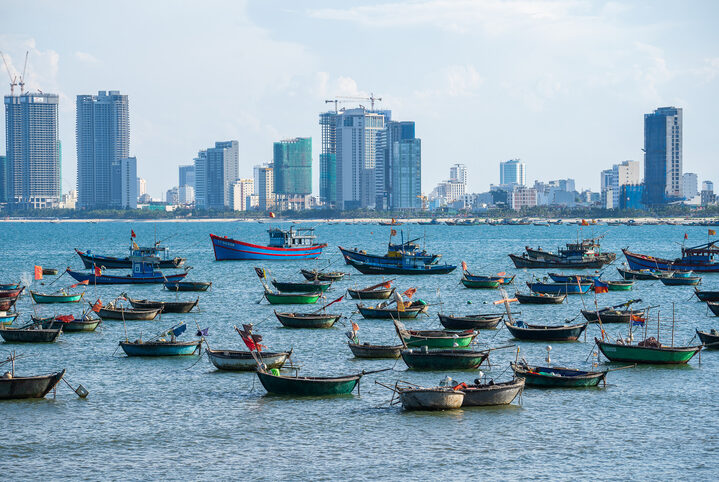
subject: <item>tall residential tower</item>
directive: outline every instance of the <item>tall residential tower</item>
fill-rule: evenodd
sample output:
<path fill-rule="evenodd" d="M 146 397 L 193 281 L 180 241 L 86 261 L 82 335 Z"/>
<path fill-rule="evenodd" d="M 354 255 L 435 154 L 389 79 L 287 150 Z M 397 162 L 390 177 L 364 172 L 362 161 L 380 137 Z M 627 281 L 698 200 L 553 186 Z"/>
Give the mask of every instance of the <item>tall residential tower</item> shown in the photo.
<path fill-rule="evenodd" d="M 653 113 L 644 115 L 644 145 L 645 161 L 644 165 L 645 203 L 651 205 L 662 204 L 682 197 L 683 180 L 682 171 L 682 123 L 682 109 L 674 107 L 663 107 L 656 109 Z"/>

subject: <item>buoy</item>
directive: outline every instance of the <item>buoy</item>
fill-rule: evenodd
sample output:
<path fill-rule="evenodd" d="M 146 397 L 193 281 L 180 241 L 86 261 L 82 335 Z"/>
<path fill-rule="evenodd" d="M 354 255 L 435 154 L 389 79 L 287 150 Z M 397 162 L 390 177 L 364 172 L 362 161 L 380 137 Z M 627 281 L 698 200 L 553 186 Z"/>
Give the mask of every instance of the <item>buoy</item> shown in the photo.
<path fill-rule="evenodd" d="M 11 372 L 5 372 L 2 377 L 4 379 L 11 379 L 13 378 Z"/>

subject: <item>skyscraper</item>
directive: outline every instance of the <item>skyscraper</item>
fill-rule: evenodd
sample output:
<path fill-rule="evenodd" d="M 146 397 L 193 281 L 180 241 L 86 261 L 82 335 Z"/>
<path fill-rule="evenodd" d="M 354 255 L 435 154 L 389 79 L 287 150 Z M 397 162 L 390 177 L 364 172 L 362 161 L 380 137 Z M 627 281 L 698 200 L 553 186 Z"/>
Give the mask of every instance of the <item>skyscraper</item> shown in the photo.
<path fill-rule="evenodd" d="M 336 206 L 337 200 L 337 196 L 336 185 L 337 181 L 336 160 L 336 122 L 337 112 L 331 111 L 320 114 L 321 136 L 321 151 L 319 156 L 320 168 L 320 202 L 327 206 Z"/>
<path fill-rule="evenodd" d="M 693 198 L 699 194 L 698 183 L 698 175 L 695 173 L 684 173 L 682 177 L 682 187 L 683 195 L 685 199 L 689 199 Z"/>
<path fill-rule="evenodd" d="M 466 187 L 468 176 L 466 165 L 462 164 L 455 164 L 450 167 L 450 181 L 462 182 Z"/>
<path fill-rule="evenodd" d="M 650 205 L 662 204 L 674 199 L 682 198 L 682 123 L 682 109 L 674 107 L 663 107 L 656 109 L 653 113 L 644 115 L 644 149 L 645 157 L 644 172 L 645 191 L 644 189 L 645 203 Z"/>
<path fill-rule="evenodd" d="M 198 157 L 194 159 L 195 189 L 195 202 L 197 207 L 203 209 L 216 209 L 221 210 L 232 207 L 232 185 L 238 177 L 239 167 L 239 153 L 238 140 L 216 142 L 214 147 L 198 153 Z"/>
<path fill-rule="evenodd" d="M 9 172 L 7 158 L 6 156 L 0 156 L 0 203 L 4 203 L 8 201 L 8 194 L 9 188 L 8 184 L 9 178 Z"/>
<path fill-rule="evenodd" d="M 522 186 L 526 186 L 526 165 L 519 159 L 514 159 L 503 162 L 500 162 L 500 185 L 505 186 L 510 186 L 515 185 Z"/>
<path fill-rule="evenodd" d="M 195 181 L 195 169 L 194 165 L 183 165 L 179 167 L 179 182 L 178 186 L 181 187 L 187 185 L 194 187 Z"/>
<path fill-rule="evenodd" d="M 99 91 L 97 95 L 78 95 L 76 102 L 77 175 L 78 203 L 79 208 L 100 208 L 121 207 L 121 194 L 117 191 L 113 194 L 112 172 L 117 172 L 119 160 L 129 158 L 130 135 L 128 97 L 116 91 Z"/>
<path fill-rule="evenodd" d="M 274 208 L 275 203 L 274 188 L 274 178 L 273 167 L 271 163 L 263 165 L 254 166 L 254 194 L 258 196 L 258 208 L 262 211 L 266 211 Z"/>
<path fill-rule="evenodd" d="M 6 146 L 8 189 L 7 195 L 8 201 L 25 208 L 43 208 L 55 206 L 60 201 L 61 191 L 61 161 L 60 144 L 58 138 L 58 105 L 59 99 L 56 94 L 40 93 L 25 93 L 19 96 L 13 95 L 4 97 L 6 121 Z"/>
<path fill-rule="evenodd" d="M 421 193 L 421 140 L 415 137 L 415 123 L 411 121 L 390 121 L 386 123 L 384 140 L 385 146 L 385 154 L 382 160 L 384 167 L 384 173 L 380 173 L 377 177 L 382 177 L 384 182 L 378 190 L 376 208 L 405 209 L 420 209 L 422 206 L 420 197 Z"/>
<path fill-rule="evenodd" d="M 304 196 L 312 193 L 312 138 L 294 138 L 275 142 L 273 147 L 274 193 L 281 196 Z"/>
<path fill-rule="evenodd" d="M 137 185 L 137 162 L 135 157 L 129 157 L 113 162 L 110 175 L 111 181 L 111 206 L 118 208 L 123 208 L 136 209 L 138 196 Z"/>

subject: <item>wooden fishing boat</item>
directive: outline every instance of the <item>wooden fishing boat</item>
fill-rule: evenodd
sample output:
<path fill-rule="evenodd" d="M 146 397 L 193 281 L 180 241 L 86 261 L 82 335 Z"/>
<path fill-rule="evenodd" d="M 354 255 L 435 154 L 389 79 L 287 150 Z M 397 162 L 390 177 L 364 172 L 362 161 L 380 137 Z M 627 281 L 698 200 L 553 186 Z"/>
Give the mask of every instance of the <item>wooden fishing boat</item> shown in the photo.
<path fill-rule="evenodd" d="M 322 251 L 328 244 L 317 244 L 313 228 L 299 228 L 291 227 L 288 231 L 277 228 L 271 228 L 267 231 L 269 235 L 269 244 L 265 246 L 255 244 L 210 234 L 213 250 L 217 261 L 230 260 L 276 260 L 281 261 L 311 259 L 315 259 L 321 255 Z"/>
<path fill-rule="evenodd" d="M 58 269 L 52 268 L 42 268 L 42 274 L 48 276 L 53 276 L 58 274 Z"/>
<path fill-rule="evenodd" d="M 366 319 L 389 319 L 393 317 L 397 319 L 411 319 L 415 318 L 421 313 L 426 312 L 428 306 L 420 301 L 416 301 L 405 305 L 404 310 L 400 311 L 397 306 L 383 303 L 373 307 L 364 305 L 360 303 L 356 305 L 361 315 Z"/>
<path fill-rule="evenodd" d="M 349 259 L 348 263 L 359 271 L 364 274 L 369 274 L 382 275 L 386 274 L 405 275 L 424 275 L 447 274 L 455 270 L 457 266 L 446 264 L 442 265 L 434 264 L 430 265 L 416 262 L 396 265 L 377 264 Z"/>
<path fill-rule="evenodd" d="M 527 285 L 532 292 L 548 294 L 586 294 L 593 285 L 593 283 L 555 283 L 533 282 L 527 282 Z"/>
<path fill-rule="evenodd" d="M 415 243 L 419 238 L 408 241 L 398 244 L 388 243 L 388 250 L 386 255 L 381 255 L 369 254 L 365 250 L 353 249 L 349 249 L 338 246 L 346 264 L 351 264 L 350 261 L 364 262 L 381 265 L 396 266 L 404 264 L 436 264 L 442 255 L 429 253 L 421 248 Z"/>
<path fill-rule="evenodd" d="M 715 316 L 719 316 L 719 302 L 707 302 L 707 305 L 708 307 L 712 312 Z"/>
<path fill-rule="evenodd" d="M 152 260 L 160 269 L 173 269 L 182 267 L 187 259 L 179 257 L 170 258 L 168 248 L 157 243 L 151 247 L 139 247 L 135 250 L 131 245 L 129 254 L 134 255 L 133 251 Z M 81 259 L 86 269 L 94 269 L 95 266 L 105 269 L 132 269 L 132 264 L 131 257 L 117 257 L 98 255 L 94 254 L 89 251 L 83 252 L 76 248 L 75 251 Z"/>
<path fill-rule="evenodd" d="M 621 249 L 631 270 L 649 269 L 661 271 L 685 271 L 708 272 L 719 272 L 719 263 L 717 259 L 717 254 L 719 254 L 719 248 L 715 246 L 716 240 L 715 241 L 692 247 L 682 247 L 681 252 L 681 258 L 672 260 L 646 255 L 631 252 L 627 249 Z"/>
<path fill-rule="evenodd" d="M 662 277 L 664 274 L 663 272 L 659 272 L 652 270 L 647 269 L 633 270 L 621 268 L 617 268 L 618 271 L 623 278 L 629 280 L 656 280 Z"/>
<path fill-rule="evenodd" d="M 439 321 L 445 328 L 450 330 L 487 329 L 492 329 L 496 328 L 503 318 L 505 314 L 484 314 L 457 316 L 438 313 Z"/>
<path fill-rule="evenodd" d="M 625 280 L 623 281 L 607 281 L 609 291 L 628 291 L 632 289 L 635 281 L 629 280 Z"/>
<path fill-rule="evenodd" d="M 324 292 L 331 286 L 331 282 L 321 282 L 317 281 L 303 282 L 283 282 L 272 280 L 272 283 L 277 290 L 281 292 L 296 293 L 311 293 Z"/>
<path fill-rule="evenodd" d="M 599 258 L 593 257 L 586 260 L 558 260 L 534 258 L 529 256 L 525 253 L 520 256 L 513 254 L 508 255 L 513 262 L 516 268 L 521 269 L 597 269 L 601 268 L 608 263 L 604 258 Z"/>
<path fill-rule="evenodd" d="M 330 328 L 341 318 L 342 314 L 332 314 L 323 312 L 317 313 L 305 313 L 289 312 L 279 313 L 275 310 L 274 312 L 277 318 L 283 326 L 291 328 Z"/>
<path fill-rule="evenodd" d="M 124 341 L 119 342 L 120 346 L 129 357 L 135 356 L 150 357 L 179 356 L 186 356 L 193 355 L 197 350 L 201 349 L 202 340 L 197 340 L 185 342 L 156 340 L 144 342 L 139 340 L 134 342 Z"/>
<path fill-rule="evenodd" d="M 494 281 L 498 281 L 500 285 L 506 285 L 511 284 L 514 280 L 516 275 L 509 276 L 503 275 L 493 275 L 487 276 L 479 275 L 475 275 L 465 270 L 463 273 L 464 278 L 470 281 L 485 281 L 489 280 Z"/>
<path fill-rule="evenodd" d="M 468 385 L 456 388 L 466 394 L 461 407 L 480 406 L 489 406 L 508 405 L 521 393 L 525 385 L 525 378 L 516 378 L 510 381 L 497 383 L 491 381 L 488 383 Z"/>
<path fill-rule="evenodd" d="M 59 337 L 62 332 L 62 328 L 45 329 L 36 324 L 32 324 L 18 328 L 0 327 L 0 336 L 7 342 L 50 343 L 55 342 Z"/>
<path fill-rule="evenodd" d="M 491 279 L 479 280 L 469 280 L 463 277 L 461 280 L 461 282 L 465 287 L 473 289 L 497 289 L 500 285 L 500 281 Z"/>
<path fill-rule="evenodd" d="M 701 351 L 702 345 L 695 346 L 675 347 L 664 346 L 657 342 L 651 338 L 635 345 L 629 345 L 617 343 L 612 343 L 595 338 L 595 341 L 599 349 L 606 358 L 613 362 L 625 362 L 649 364 L 685 364 L 695 355 Z"/>
<path fill-rule="evenodd" d="M 28 399 L 33 398 L 43 398 L 58 384 L 65 374 L 64 368 L 62 371 L 47 375 L 31 376 L 24 377 L 12 375 L 8 377 L 0 377 L 0 400 Z"/>
<path fill-rule="evenodd" d="M 146 310 L 151 309 L 161 309 L 163 313 L 189 313 L 199 302 L 199 297 L 193 301 L 153 301 L 144 299 L 142 300 L 137 300 L 130 298 L 125 294 L 122 295 L 129 301 L 133 308 Z"/>
<path fill-rule="evenodd" d="M 510 365 L 514 372 L 516 377 L 524 379 L 527 386 L 535 386 L 551 388 L 582 387 L 595 387 L 606 378 L 607 371 L 585 371 L 571 368 L 530 366 L 524 363 L 517 363 L 511 362 Z"/>
<path fill-rule="evenodd" d="M 35 302 L 39 304 L 62 303 L 75 303 L 80 301 L 84 294 L 85 293 L 72 294 L 70 293 L 60 292 L 52 294 L 47 294 L 39 293 L 35 291 L 30 291 L 32 297 Z"/>
<path fill-rule="evenodd" d="M 447 387 L 421 388 L 409 387 L 406 388 L 398 388 L 397 390 L 403 409 L 408 410 L 427 410 L 432 411 L 457 409 L 461 407 L 465 396 L 463 392 Z"/>
<path fill-rule="evenodd" d="M 696 329 L 696 333 L 705 348 L 712 349 L 719 349 L 719 330 L 713 329 L 709 332 L 705 332 L 697 330 Z"/>
<path fill-rule="evenodd" d="M 353 354 L 356 358 L 385 359 L 396 359 L 400 357 L 400 352 L 403 347 L 402 345 L 372 345 L 368 343 L 354 343 L 350 341 L 348 345 Z"/>
<path fill-rule="evenodd" d="M 600 274 L 589 275 L 577 274 L 569 274 L 569 275 L 551 272 L 547 275 L 556 283 L 576 283 L 578 278 L 581 283 L 592 283 L 595 281 L 600 279 Z"/>
<path fill-rule="evenodd" d="M 520 304 L 561 304 L 566 300 L 567 296 L 566 294 L 552 295 L 554 294 L 536 293 L 524 294 L 516 292 L 514 296 Z"/>
<path fill-rule="evenodd" d="M 146 321 L 153 320 L 162 312 L 162 308 L 142 309 L 128 308 L 112 302 L 100 308 L 98 313 L 101 319 L 133 320 L 137 320 Z"/>
<path fill-rule="evenodd" d="M 698 276 L 678 276 L 676 272 L 670 277 L 661 277 L 660 280 L 664 285 L 669 286 L 695 286 L 700 283 L 702 278 Z"/>
<path fill-rule="evenodd" d="M 361 289 L 346 289 L 351 298 L 363 300 L 381 300 L 390 298 L 395 291 L 395 287 L 385 287 L 385 283 L 381 283 L 375 286 Z"/>
<path fill-rule="evenodd" d="M 21 285 L 18 283 L 7 283 L 5 284 L 0 284 L 0 291 L 14 290 L 19 289 Z"/>
<path fill-rule="evenodd" d="M 212 286 L 212 282 L 186 281 L 175 281 L 173 282 L 168 282 L 164 283 L 164 288 L 169 291 L 194 292 L 203 292 L 208 290 Z"/>
<path fill-rule="evenodd" d="M 406 330 L 399 329 L 398 333 L 401 339 L 408 348 L 427 346 L 429 348 L 467 348 L 480 332 L 473 330 L 469 330 L 462 332 L 439 330 Z"/>
<path fill-rule="evenodd" d="M 213 365 L 219 370 L 232 371 L 257 371 L 257 364 L 255 359 L 250 351 L 231 350 L 214 350 L 206 347 L 205 351 Z M 268 369 L 281 368 L 285 363 L 293 350 L 286 352 L 260 352 L 262 361 Z"/>
<path fill-rule="evenodd" d="M 489 351 L 475 351 L 467 349 L 434 349 L 430 351 L 426 345 L 418 349 L 412 348 L 401 350 L 401 356 L 403 360 L 409 368 L 417 370 L 463 370 L 476 369 L 486 360 L 489 355 Z"/>
<path fill-rule="evenodd" d="M 178 281 L 187 276 L 187 272 L 177 274 L 165 275 L 161 273 L 151 276 L 138 277 L 131 275 L 120 276 L 112 275 L 104 275 L 97 276 L 93 273 L 83 273 L 67 270 L 68 274 L 79 282 L 86 281 L 91 285 L 95 284 L 99 285 L 104 284 L 157 284 Z"/>
<path fill-rule="evenodd" d="M 292 293 L 272 292 L 268 290 L 265 290 L 264 296 L 270 304 L 276 305 L 281 304 L 315 304 L 322 294 L 321 292 L 311 293 Z"/>
<path fill-rule="evenodd" d="M 94 318 L 84 317 L 79 319 L 74 317 L 70 320 L 66 321 L 61 317 L 38 318 L 32 317 L 33 321 L 42 325 L 42 328 L 47 329 L 51 329 L 62 328 L 63 332 L 93 332 L 102 321 L 98 318 Z"/>
<path fill-rule="evenodd" d="M 632 315 L 633 316 L 643 317 L 646 313 L 646 309 L 624 309 L 620 310 L 615 307 L 606 307 L 599 310 L 597 315 L 597 310 L 581 310 L 581 313 L 588 322 L 597 322 L 599 317 L 601 317 L 601 323 L 630 323 Z"/>
<path fill-rule="evenodd" d="M 695 294 L 700 301 L 713 301 L 711 302 L 719 301 L 719 291 L 710 291 L 700 290 L 697 288 L 695 288 Z"/>
<path fill-rule="evenodd" d="M 15 298 L 15 299 L 22 293 L 25 288 L 24 286 L 19 286 L 21 287 L 0 290 L 0 299 L 10 299 Z"/>
<path fill-rule="evenodd" d="M 16 302 L 19 297 L 19 295 L 12 297 L 0 298 L 0 311 L 6 312 L 7 311 L 14 306 Z"/>
<path fill-rule="evenodd" d="M 0 325 L 4 326 L 8 326 L 12 324 L 19 315 L 20 314 L 16 312 L 14 313 L 10 313 L 6 311 L 2 311 L 1 313 L 0 311 Z"/>
<path fill-rule="evenodd" d="M 342 280 L 347 274 L 347 273 L 336 271 L 324 271 L 301 269 L 300 271 L 303 276 L 308 280 L 312 281 L 316 280 L 321 281 L 328 281 L 332 282 Z"/>
<path fill-rule="evenodd" d="M 522 340 L 545 341 L 575 341 L 587 327 L 588 322 L 572 325 L 555 326 L 541 325 L 532 325 L 519 321 L 513 323 L 505 321 L 505 325 L 514 338 Z"/>
<path fill-rule="evenodd" d="M 352 375 L 336 377 L 310 377 L 288 376 L 262 371 L 258 369 L 257 375 L 261 383 L 268 393 L 280 395 L 307 396 L 320 396 L 343 395 L 350 394 L 358 384 L 363 374 L 361 373 Z"/>

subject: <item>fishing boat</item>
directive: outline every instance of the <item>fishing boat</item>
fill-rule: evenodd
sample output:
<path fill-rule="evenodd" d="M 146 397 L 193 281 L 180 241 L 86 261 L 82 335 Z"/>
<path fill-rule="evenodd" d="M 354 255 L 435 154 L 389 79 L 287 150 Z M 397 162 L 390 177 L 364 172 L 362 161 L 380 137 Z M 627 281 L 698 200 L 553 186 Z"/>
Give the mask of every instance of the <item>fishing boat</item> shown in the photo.
<path fill-rule="evenodd" d="M 14 306 L 16 302 L 19 297 L 19 295 L 15 295 L 17 296 L 11 297 L 0 298 L 0 311 L 1 311 L 5 312 L 9 310 Z"/>
<path fill-rule="evenodd" d="M 599 241 L 605 236 L 598 236 L 600 237 L 582 239 L 575 242 L 566 243 L 564 247 L 559 247 L 556 253 L 546 251 L 539 247 L 535 249 L 525 245 L 525 250 L 529 257 L 546 260 L 563 261 L 577 261 L 583 259 L 594 259 L 603 261 L 605 265 L 613 262 L 616 258 L 616 253 L 608 252 L 602 252 Z"/>
<path fill-rule="evenodd" d="M 527 282 L 527 286 L 532 292 L 548 294 L 586 294 L 593 285 L 593 283 L 580 282 L 578 283 L 556 283 L 534 282 Z"/>
<path fill-rule="evenodd" d="M 647 269 L 661 271 L 679 271 L 714 272 L 719 272 L 719 247 L 716 246 L 716 241 L 707 243 L 692 247 L 686 247 L 682 246 L 681 253 L 681 257 L 673 260 L 666 259 L 653 256 L 634 253 L 626 249 L 621 250 L 625 256 L 630 269 L 635 270 Z"/>
<path fill-rule="evenodd" d="M 719 331 L 713 329 L 709 332 L 704 332 L 696 329 L 696 333 L 705 348 L 712 349 L 719 349 Z"/>
<path fill-rule="evenodd" d="M 719 316 L 719 302 L 706 302 L 706 303 L 708 307 L 712 312 L 715 316 Z"/>
<path fill-rule="evenodd" d="M 434 264 L 430 265 L 416 262 L 412 260 L 404 260 L 394 265 L 365 262 L 349 259 L 348 263 L 363 274 L 369 274 L 382 275 L 386 274 L 403 275 L 422 275 L 447 274 L 455 270 L 457 266 L 446 264 L 442 265 Z"/>
<path fill-rule="evenodd" d="M 76 318 L 72 315 L 68 315 L 66 316 L 57 316 L 46 318 L 38 318 L 32 317 L 33 321 L 42 325 L 42 328 L 47 329 L 51 329 L 62 328 L 62 331 L 66 333 L 71 332 L 94 332 L 101 321 L 99 318 L 92 318 L 88 315 L 84 315 L 80 318 Z"/>
<path fill-rule="evenodd" d="M 6 283 L 4 284 L 0 284 L 0 292 L 10 290 L 15 290 L 20 288 L 20 283 Z"/>
<path fill-rule="evenodd" d="M 517 291 L 514 296 L 520 304 L 561 304 L 566 300 L 567 296 L 566 294 L 557 294 L 535 293 L 523 294 Z"/>
<path fill-rule="evenodd" d="M 497 281 L 501 285 L 507 285 L 511 284 L 514 280 L 516 275 L 508 276 L 504 273 L 500 273 L 496 275 L 476 275 L 472 274 L 465 269 L 463 269 L 463 277 L 470 281 Z"/>
<path fill-rule="evenodd" d="M 464 392 L 465 396 L 461 407 L 484 406 L 491 406 L 508 405 L 521 393 L 525 385 L 525 378 L 516 378 L 511 381 L 496 383 L 492 380 L 487 383 L 476 383 L 480 381 L 475 379 L 475 384 L 469 385 L 463 384 L 456 389 Z"/>
<path fill-rule="evenodd" d="M 630 309 L 626 303 L 612 307 L 605 307 L 598 310 L 581 310 L 581 313 L 588 322 L 597 322 L 601 318 L 601 323 L 629 323 L 632 317 L 638 317 L 643 318 L 646 313 L 646 309 Z M 618 308 L 625 307 L 622 309 Z"/>
<path fill-rule="evenodd" d="M 363 300 L 381 300 L 390 298 L 396 289 L 390 286 L 393 280 L 389 280 L 363 289 L 346 289 L 351 298 Z"/>
<path fill-rule="evenodd" d="M 366 319 L 389 319 L 393 317 L 399 319 L 411 319 L 415 318 L 421 313 L 425 313 L 428 307 L 423 301 L 416 301 L 412 302 L 406 302 L 402 311 L 396 305 L 392 305 L 386 302 L 383 302 L 376 306 L 366 306 L 360 303 L 356 305 L 361 315 Z"/>
<path fill-rule="evenodd" d="M 210 234 L 216 261 L 231 260 L 273 260 L 286 261 L 291 260 L 314 259 L 318 258 L 327 244 L 317 244 L 313 228 L 300 228 L 290 227 L 289 231 L 278 228 L 272 228 L 267 231 L 269 235 L 269 244 L 265 246 L 249 243 L 233 239 L 226 236 L 222 237 Z"/>
<path fill-rule="evenodd" d="M 405 348 L 423 347 L 443 349 L 446 348 L 467 348 L 480 332 L 474 330 L 456 331 L 434 330 L 407 330 L 402 323 L 395 319 L 393 322 L 397 333 Z"/>
<path fill-rule="evenodd" d="M 505 325 L 514 338 L 522 340 L 543 341 L 576 341 L 587 326 L 588 322 L 572 325 L 563 325 L 559 326 L 553 325 L 540 325 L 528 324 L 521 321 L 512 322 L 510 321 L 504 321 Z"/>
<path fill-rule="evenodd" d="M 350 394 L 358 385 L 363 373 L 351 375 L 334 377 L 306 377 L 281 375 L 277 369 L 267 371 L 258 368 L 257 375 L 261 383 L 269 394 L 301 396 L 322 396 L 343 395 Z"/>
<path fill-rule="evenodd" d="M 363 263 L 369 263 L 379 265 L 385 265 L 395 266 L 401 264 L 428 265 L 437 264 L 442 255 L 429 253 L 423 249 L 415 242 L 421 238 L 417 238 L 404 242 L 404 232 L 401 233 L 401 243 L 392 243 L 392 238 L 396 233 L 392 229 L 388 245 L 388 249 L 385 255 L 368 254 L 365 250 L 344 248 L 340 246 L 338 247 L 346 263 L 351 265 L 350 261 L 357 261 Z"/>
<path fill-rule="evenodd" d="M 139 309 L 126 307 L 121 305 L 115 301 L 99 308 L 98 314 L 101 319 L 113 319 L 131 321 L 129 320 L 148 321 L 153 320 L 162 312 L 162 308 Z"/>
<path fill-rule="evenodd" d="M 0 327 L 0 336 L 7 342 L 51 343 L 55 342 L 63 331 L 61 327 L 49 329 L 44 329 L 39 325 L 34 323 L 18 328 Z"/>
<path fill-rule="evenodd" d="M 58 274 L 58 269 L 54 268 L 42 268 L 42 274 L 48 276 L 53 276 Z"/>
<path fill-rule="evenodd" d="M 611 281 L 607 281 L 609 291 L 628 291 L 632 289 L 634 284 L 634 280 L 613 281 L 609 280 Z"/>
<path fill-rule="evenodd" d="M 32 376 L 15 376 L 14 367 L 12 372 L 0 377 L 0 400 L 30 399 L 33 398 L 44 398 L 62 379 L 65 373 L 64 369 L 59 372 L 46 375 Z"/>
<path fill-rule="evenodd" d="M 207 347 L 205 350 L 212 364 L 219 370 L 232 371 L 257 371 L 257 364 L 252 352 L 248 351 L 232 350 L 214 350 Z M 261 360 L 268 369 L 281 368 L 291 355 L 292 350 L 285 352 L 260 352 Z"/>
<path fill-rule="evenodd" d="M 439 321 L 446 329 L 453 330 L 466 330 L 470 329 L 474 330 L 489 329 L 495 329 L 504 317 L 504 314 L 481 314 L 457 316 L 438 313 Z"/>
<path fill-rule="evenodd" d="M 84 294 L 85 293 L 76 293 L 78 294 L 68 293 L 63 291 L 52 294 L 45 294 L 34 291 L 30 291 L 32 297 L 35 302 L 39 304 L 62 303 L 75 303 L 80 301 Z"/>
<path fill-rule="evenodd" d="M 130 258 L 132 265 L 132 270 L 130 274 L 126 275 L 112 275 L 104 274 L 101 267 L 97 267 L 92 271 L 88 273 L 77 272 L 67 269 L 67 273 L 79 282 L 88 282 L 88 284 L 156 284 L 179 281 L 188 275 L 187 267 L 183 273 L 175 274 L 164 274 L 156 269 L 155 261 L 152 257 L 142 256 L 139 250 L 135 250 Z"/>
<path fill-rule="evenodd" d="M 576 283 L 578 279 L 582 283 L 592 283 L 595 281 L 600 279 L 601 274 L 588 275 L 578 274 L 564 274 L 549 272 L 548 275 L 554 283 Z"/>
<path fill-rule="evenodd" d="M 273 286 L 280 292 L 287 292 L 310 293 L 324 292 L 331 286 L 331 282 L 310 281 L 302 282 L 281 282 L 273 279 L 272 282 Z"/>
<path fill-rule="evenodd" d="M 203 292 L 208 290 L 212 286 L 212 282 L 186 281 L 175 281 L 173 282 L 167 282 L 163 283 L 165 289 L 169 291 L 182 292 Z"/>
<path fill-rule="evenodd" d="M 530 366 L 523 362 L 515 363 L 510 361 L 510 365 L 514 372 L 516 377 L 524 379 L 527 386 L 534 386 L 550 388 L 585 387 L 594 387 L 598 386 L 600 382 L 605 382 L 607 371 L 587 371 L 570 368 L 558 367 L 552 367 Z"/>
<path fill-rule="evenodd" d="M 531 257 L 525 253 L 521 255 L 510 254 L 508 255 L 513 262 L 516 268 L 521 269 L 598 269 L 603 267 L 607 262 L 601 258 L 595 258 L 576 260 L 557 260 L 537 258 Z"/>
<path fill-rule="evenodd" d="M 161 313 L 188 313 L 199 304 L 199 297 L 193 301 L 153 301 L 145 299 L 140 300 L 132 299 L 125 293 L 122 295 L 129 301 L 133 308 L 142 310 L 161 309 Z"/>
<path fill-rule="evenodd" d="M 397 388 L 400 401 L 404 410 L 425 410 L 432 411 L 456 409 L 461 408 L 465 396 L 464 392 L 448 387 L 435 387 L 431 388 L 413 387 Z"/>
<path fill-rule="evenodd" d="M 148 341 L 144 341 L 140 339 L 131 342 L 127 340 L 119 342 L 119 345 L 127 355 L 129 357 L 137 356 L 150 357 L 179 356 L 184 356 L 193 355 L 196 351 L 201 350 L 202 339 L 184 342 L 177 341 L 177 337 L 186 331 L 187 324 L 181 323 Z M 169 340 L 164 337 L 170 337 Z"/>
<path fill-rule="evenodd" d="M 667 274 L 664 272 L 646 269 L 637 270 L 633 270 L 622 268 L 617 268 L 618 271 L 623 278 L 627 280 L 656 280 Z"/>
<path fill-rule="evenodd" d="M 712 291 L 700 290 L 697 288 L 695 288 L 695 294 L 700 301 L 719 301 L 719 291 Z"/>
<path fill-rule="evenodd" d="M 401 350 L 401 356 L 406 365 L 410 368 L 416 370 L 462 370 L 477 369 L 489 356 L 489 351 L 477 351 L 466 349 L 436 349 L 430 350 L 426 345 L 419 348 L 410 348 Z"/>
<path fill-rule="evenodd" d="M 307 280 L 312 281 L 328 281 L 332 282 L 342 280 L 347 274 L 347 273 L 336 271 L 319 271 L 315 269 L 311 270 L 301 269 L 300 272 Z"/>
<path fill-rule="evenodd" d="M 270 304 L 274 305 L 283 304 L 315 304 L 322 295 L 322 292 L 310 293 L 289 293 L 275 292 L 265 289 L 264 296 Z"/>
<path fill-rule="evenodd" d="M 2 299 L 17 298 L 23 291 L 25 287 L 23 286 L 19 286 L 21 287 L 16 287 L 5 289 L 0 290 L 0 299 Z"/>
<path fill-rule="evenodd" d="M 664 285 L 669 286 L 695 286 L 700 283 L 702 278 L 698 276 L 685 276 L 675 273 L 670 277 L 661 277 L 660 280 Z"/>
<path fill-rule="evenodd" d="M 93 254 L 90 250 L 83 252 L 76 248 L 75 252 L 81 259 L 86 269 L 94 269 L 94 267 L 101 267 L 104 269 L 131 269 L 133 252 L 136 251 L 139 255 L 151 258 L 158 268 L 163 269 L 170 269 L 181 268 L 186 262 L 186 258 L 177 257 L 169 258 L 169 249 L 158 244 L 153 247 L 140 247 L 134 248 L 131 244 L 130 251 L 130 256 L 124 257 L 113 257 Z"/>
<path fill-rule="evenodd" d="M 275 309 L 274 314 L 283 326 L 291 328 L 330 328 L 341 318 L 342 314 L 332 314 L 323 312 L 305 313 L 290 312 L 278 313 Z"/>
<path fill-rule="evenodd" d="M 635 345 L 631 345 L 622 343 L 613 343 L 595 338 L 595 341 L 602 354 L 609 360 L 613 362 L 625 362 L 649 364 L 685 364 L 695 355 L 701 351 L 703 345 L 693 346 L 673 347 L 661 345 L 655 338 L 651 337 Z"/>
<path fill-rule="evenodd" d="M 369 343 L 355 343 L 349 340 L 348 345 L 353 354 L 357 358 L 380 359 L 396 359 L 400 357 L 400 352 L 404 345 L 373 345 Z"/>
<path fill-rule="evenodd" d="M 488 278 L 486 279 L 478 279 L 470 280 L 463 276 L 460 281 L 465 287 L 473 289 L 497 289 L 500 285 L 500 281 L 498 280 Z"/>
<path fill-rule="evenodd" d="M 0 311 L 0 325 L 5 326 L 7 326 L 11 325 L 14 321 L 19 315 L 20 314 L 16 312 L 12 313 L 6 311 L 2 311 L 1 313 Z"/>

